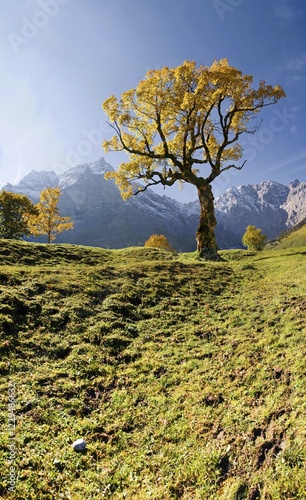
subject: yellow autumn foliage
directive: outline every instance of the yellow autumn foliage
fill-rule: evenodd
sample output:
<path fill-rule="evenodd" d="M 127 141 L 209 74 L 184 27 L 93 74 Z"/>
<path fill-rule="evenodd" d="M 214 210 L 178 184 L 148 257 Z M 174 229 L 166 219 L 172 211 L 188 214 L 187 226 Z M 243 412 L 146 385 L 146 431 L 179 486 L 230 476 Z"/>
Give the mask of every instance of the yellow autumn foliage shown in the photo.
<path fill-rule="evenodd" d="M 144 246 L 146 247 L 157 248 L 161 248 L 169 251 L 174 252 L 174 250 L 171 245 L 167 239 L 164 235 L 160 235 L 154 234 L 149 237 L 149 239 L 145 242 Z"/>
<path fill-rule="evenodd" d="M 59 187 L 53 188 L 48 187 L 40 193 L 40 202 L 35 207 L 37 210 L 37 215 L 31 215 L 28 219 L 28 226 L 31 233 L 35 236 L 43 235 L 47 237 L 48 243 L 55 240 L 56 236 L 62 232 L 73 228 L 74 225 L 70 217 L 62 217 L 59 213 L 58 204 L 61 193 L 61 189 Z"/>
<path fill-rule="evenodd" d="M 279 99 L 285 97 L 285 91 L 278 85 L 272 86 L 261 80 L 256 88 L 251 75 L 245 75 L 235 67 L 230 66 L 227 59 L 221 59 L 210 66 L 198 65 L 193 61 L 187 61 L 175 68 L 166 67 L 149 71 L 136 87 L 123 93 L 119 99 L 111 95 L 103 104 L 103 108 L 109 119 L 109 124 L 114 131 L 114 137 L 103 141 L 104 151 L 125 151 L 128 155 L 128 161 L 121 163 L 117 172 L 107 172 L 104 178 L 113 178 L 118 186 L 124 199 L 156 185 L 171 186 L 175 183 L 182 185 L 188 182 L 196 187 L 200 205 L 200 220 L 196 235 L 197 249 L 201 257 L 218 260 L 215 232 L 216 220 L 214 213 L 214 198 L 210 184 L 223 172 L 232 168 L 241 170 L 246 162 L 238 163 L 243 155 L 243 148 L 240 139 L 243 133 L 256 133 L 261 123 L 252 121 L 264 107 L 277 103 Z"/>
<path fill-rule="evenodd" d="M 105 178 L 114 178 L 122 193 L 123 198 L 129 197 L 133 192 L 130 186 L 133 181 L 141 179 L 147 185 L 163 184 L 170 185 L 177 181 L 188 182 L 197 185 L 200 175 L 195 175 L 193 166 L 202 167 L 201 174 L 206 182 L 211 182 L 227 168 L 243 168 L 229 162 L 237 162 L 243 154 L 243 148 L 238 142 L 242 133 L 256 130 L 249 127 L 249 122 L 263 107 L 276 102 L 286 95 L 280 85 L 272 86 L 260 81 L 257 89 L 253 89 L 253 78 L 249 75 L 243 75 L 241 71 L 229 65 L 228 59 L 222 59 L 209 66 L 196 66 L 195 61 L 187 61 L 175 68 L 166 67 L 149 71 L 136 87 L 123 93 L 119 101 L 114 95 L 104 101 L 103 108 L 115 132 L 113 138 L 104 141 L 103 146 L 106 152 L 126 150 L 130 157 L 129 161 L 121 164 L 117 172 L 108 172 Z M 161 161 L 165 162 L 161 171 Z"/>
<path fill-rule="evenodd" d="M 248 225 L 250 226 L 247 226 L 245 234 L 243 236 L 242 241 L 243 245 L 247 247 L 250 250 L 255 250 L 259 251 L 263 250 L 267 240 L 267 235 L 263 234 L 261 229 L 260 228 L 256 228 L 256 226 Z"/>

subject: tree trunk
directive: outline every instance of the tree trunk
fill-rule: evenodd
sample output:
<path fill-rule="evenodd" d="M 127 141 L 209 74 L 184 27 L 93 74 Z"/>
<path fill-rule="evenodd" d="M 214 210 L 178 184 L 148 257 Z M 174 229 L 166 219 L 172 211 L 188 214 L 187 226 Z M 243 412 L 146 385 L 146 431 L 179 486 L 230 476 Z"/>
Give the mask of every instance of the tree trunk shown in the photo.
<path fill-rule="evenodd" d="M 198 186 L 198 194 L 200 205 L 200 220 L 196 235 L 197 245 L 197 249 L 200 255 L 200 257 L 209 260 L 221 260 L 216 250 L 218 250 L 215 235 L 215 231 L 216 221 L 214 213 L 214 199 L 210 183 L 204 183 L 200 186 Z"/>

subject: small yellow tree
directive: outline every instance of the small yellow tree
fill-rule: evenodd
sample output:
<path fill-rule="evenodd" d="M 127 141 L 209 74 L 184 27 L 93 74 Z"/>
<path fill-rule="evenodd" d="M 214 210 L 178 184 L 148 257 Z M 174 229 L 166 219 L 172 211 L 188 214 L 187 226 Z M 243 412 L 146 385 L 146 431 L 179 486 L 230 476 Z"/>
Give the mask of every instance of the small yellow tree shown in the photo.
<path fill-rule="evenodd" d="M 169 251 L 174 252 L 174 250 L 171 245 L 168 241 L 166 237 L 163 235 L 152 234 L 150 237 L 145 243 L 144 246 L 146 247 L 157 248 L 161 248 Z"/>
<path fill-rule="evenodd" d="M 255 227 L 255 226 L 251 225 L 247 226 L 245 234 L 243 235 L 242 242 L 244 246 L 251 250 L 257 250 L 261 251 L 264 247 L 267 239 L 267 235 L 263 234 L 261 229 Z"/>
<path fill-rule="evenodd" d="M 61 189 L 59 187 L 53 188 L 48 187 L 40 193 L 40 202 L 35 206 L 38 212 L 38 215 L 29 216 L 28 221 L 29 231 L 35 236 L 43 235 L 47 236 L 48 243 L 54 240 L 59 233 L 73 228 L 74 225 L 70 217 L 64 217 L 60 216 L 59 211 L 58 204 L 61 193 Z"/>

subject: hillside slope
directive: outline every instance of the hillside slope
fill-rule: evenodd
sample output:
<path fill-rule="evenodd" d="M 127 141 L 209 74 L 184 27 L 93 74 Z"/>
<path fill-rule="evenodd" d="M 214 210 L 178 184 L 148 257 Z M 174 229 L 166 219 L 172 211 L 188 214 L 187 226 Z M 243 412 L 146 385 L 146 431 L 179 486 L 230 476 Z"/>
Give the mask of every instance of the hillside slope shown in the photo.
<path fill-rule="evenodd" d="M 109 250 L 68 245 L 45 245 L 3 241 L 0 245 L 1 403 L 0 417 L 5 429 L 2 440 L 0 496 L 19 500 L 50 499 L 193 499 L 231 500 L 238 499 L 303 499 L 306 491 L 305 368 L 306 273 L 305 248 L 252 254 L 243 251 L 223 252 L 224 263 L 199 262 L 192 253 L 176 257 L 164 251 L 140 248 Z M 12 410 L 17 418 L 13 434 L 5 425 L 8 417 L 8 390 L 14 386 L 16 392 Z M 87 452 L 76 453 L 71 446 L 78 437 L 87 441 Z M 13 465 L 18 475 L 13 493 L 9 493 L 9 469 Z M 16 455 L 10 463 L 12 439 L 16 447 Z"/>
<path fill-rule="evenodd" d="M 306 246 L 306 218 L 293 227 L 294 228 L 289 229 L 281 234 L 278 238 L 272 241 L 267 244 L 267 249 L 281 249 L 294 248 L 299 247 Z"/>

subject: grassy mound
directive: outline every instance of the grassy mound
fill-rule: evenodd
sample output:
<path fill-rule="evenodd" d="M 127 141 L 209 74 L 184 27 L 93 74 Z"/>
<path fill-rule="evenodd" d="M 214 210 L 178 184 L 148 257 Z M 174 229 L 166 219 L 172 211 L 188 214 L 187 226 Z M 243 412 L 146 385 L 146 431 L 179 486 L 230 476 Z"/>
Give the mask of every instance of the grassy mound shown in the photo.
<path fill-rule="evenodd" d="M 44 245 L 1 241 L 0 285 L 1 419 L 3 428 L 0 493 L 3 498 L 26 499 L 182 499 L 249 499 L 305 499 L 305 449 L 305 343 L 306 289 L 304 249 L 249 254 L 245 252 L 222 251 L 223 263 L 203 263 L 191 255 L 174 256 L 162 250 L 133 248 L 115 251 L 68 245 Z M 78 437 L 87 441 L 87 452 L 76 453 L 71 445 Z M 10 493 L 9 470 L 16 467 L 17 479 L 14 492 Z M 16 422 L 14 433 L 7 425 L 9 411 L 14 411 Z M 14 387 L 13 407 L 8 408 L 9 392 Z M 12 458 L 12 441 L 16 447 L 16 456 Z"/>

